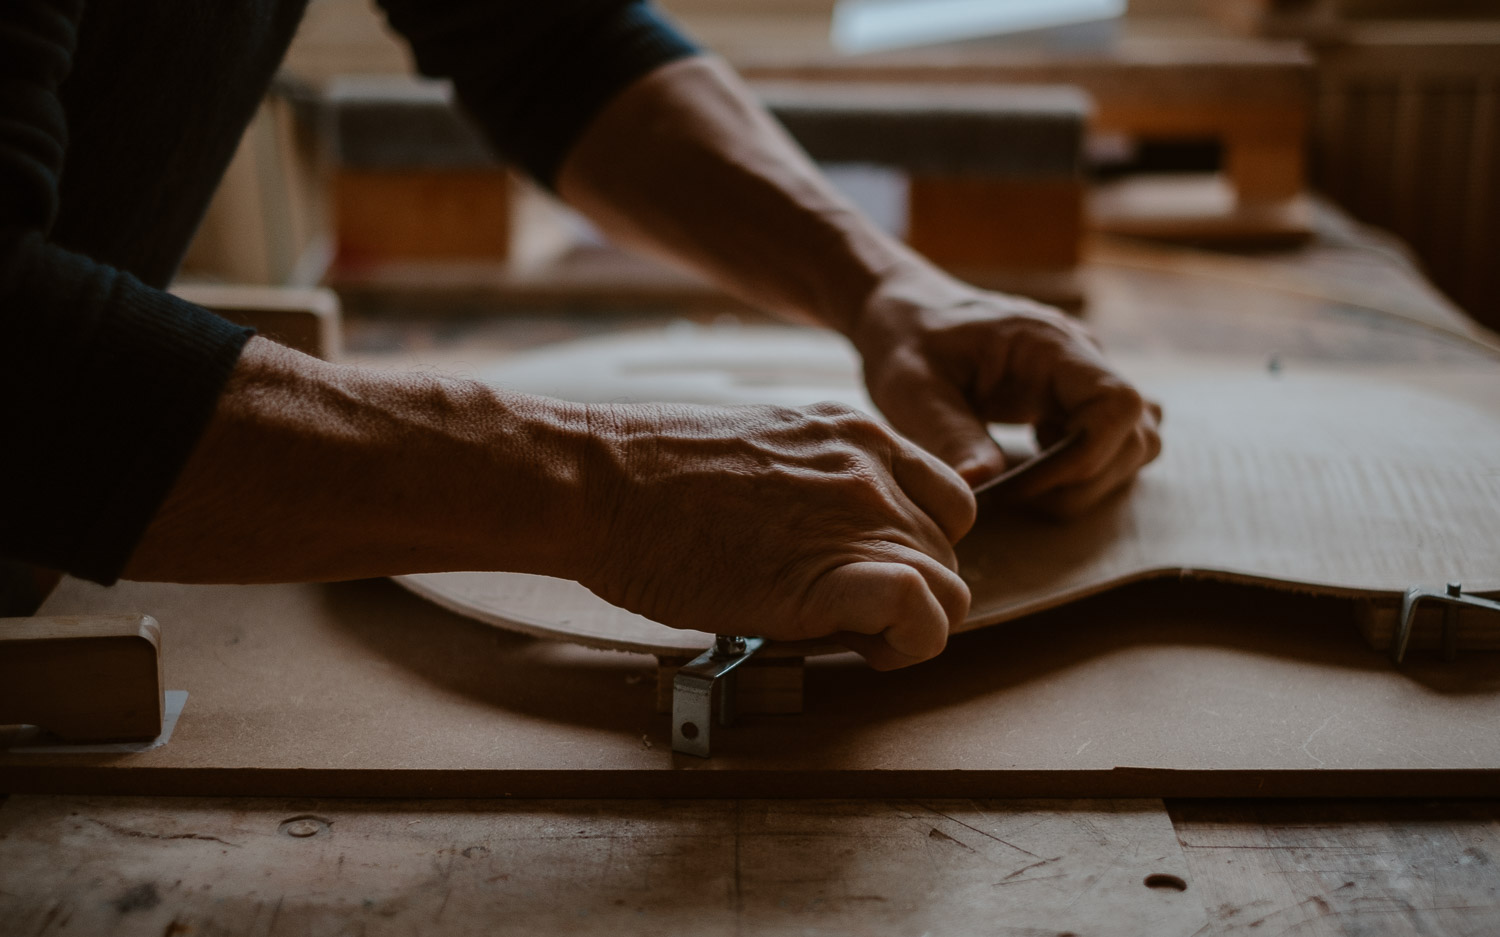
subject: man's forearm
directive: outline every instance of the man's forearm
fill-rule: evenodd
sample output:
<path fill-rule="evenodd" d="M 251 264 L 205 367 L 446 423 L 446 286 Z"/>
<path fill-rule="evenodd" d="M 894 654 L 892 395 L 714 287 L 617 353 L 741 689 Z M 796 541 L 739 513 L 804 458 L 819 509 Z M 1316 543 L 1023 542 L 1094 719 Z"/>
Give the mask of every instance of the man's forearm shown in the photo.
<path fill-rule="evenodd" d="M 946 294 L 959 288 L 899 242 L 878 229 L 841 197 L 729 68 L 715 58 L 697 57 L 666 65 L 626 89 L 597 116 L 565 160 L 559 176 L 559 192 L 617 240 L 690 265 L 756 306 L 810 319 L 847 333 L 870 295 L 878 288 L 899 280 L 920 281 L 925 289 Z"/>
<path fill-rule="evenodd" d="M 325 581 L 434 570 L 497 569 L 579 576 L 573 565 L 589 546 L 581 512 L 585 483 L 580 465 L 588 433 L 585 409 L 549 399 L 502 393 L 477 382 L 338 366 L 300 355 L 261 338 L 249 343 L 207 430 L 124 571 L 125 578 L 193 582 Z"/>
<path fill-rule="evenodd" d="M 1035 506 L 1065 515 L 1082 511 L 1123 488 L 1159 450 L 1158 410 L 1109 365 L 1085 327 L 1051 307 L 961 284 L 876 227 L 838 195 L 727 66 L 716 59 L 700 57 L 664 65 L 624 90 L 595 117 L 563 163 L 558 190 L 617 239 L 684 261 L 755 305 L 812 319 L 845 333 L 860 353 L 869 396 L 894 426 L 976 483 L 998 474 L 1006 462 L 985 426 L 990 422 L 1031 423 L 1044 444 L 1076 432 L 1084 441 L 1035 477 L 1028 495 Z"/>
<path fill-rule="evenodd" d="M 670 626 L 798 639 L 838 635 L 879 667 L 903 666 L 937 654 L 968 608 L 969 593 L 956 572 L 952 545 L 973 523 L 974 499 L 950 469 L 863 416 L 843 407 L 700 407 L 665 404 L 574 404 L 498 391 L 480 383 L 336 366 L 254 338 L 220 400 L 210 426 L 125 570 L 126 578 L 188 582 L 252 582 L 333 580 L 443 570 L 504 570 L 574 578 L 610 601 Z"/>

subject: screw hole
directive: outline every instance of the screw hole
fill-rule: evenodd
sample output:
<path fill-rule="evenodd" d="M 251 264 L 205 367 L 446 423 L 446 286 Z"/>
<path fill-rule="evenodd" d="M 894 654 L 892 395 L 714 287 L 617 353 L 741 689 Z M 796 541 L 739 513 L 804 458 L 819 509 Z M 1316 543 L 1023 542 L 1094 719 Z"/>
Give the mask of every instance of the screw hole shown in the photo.
<path fill-rule="evenodd" d="M 1154 873 L 1144 878 L 1144 885 L 1149 888 L 1161 890 L 1169 890 L 1181 892 L 1186 890 L 1188 886 L 1184 879 L 1175 875 L 1163 873 Z"/>
<path fill-rule="evenodd" d="M 689 740 L 696 739 L 700 731 L 694 722 L 686 722 L 681 725 L 680 731 L 683 737 Z"/>

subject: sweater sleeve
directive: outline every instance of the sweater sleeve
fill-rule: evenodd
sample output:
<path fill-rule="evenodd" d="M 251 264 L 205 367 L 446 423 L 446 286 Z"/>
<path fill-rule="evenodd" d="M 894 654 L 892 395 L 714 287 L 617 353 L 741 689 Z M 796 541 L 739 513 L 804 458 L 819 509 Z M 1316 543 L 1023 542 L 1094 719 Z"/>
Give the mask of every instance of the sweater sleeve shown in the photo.
<path fill-rule="evenodd" d="M 662 64 L 697 53 L 698 49 L 642 0 L 380 0 L 393 27 L 407 38 L 423 74 L 452 80 L 460 102 L 475 117 L 498 152 L 547 186 L 553 186 L 561 161 L 593 116 L 621 89 Z"/>
<path fill-rule="evenodd" d="M 131 275 L 59 247 L 48 237 L 58 211 L 61 173 L 67 155 L 68 125 L 58 91 L 70 68 L 83 0 L 9 0 L 0 6 L 0 444 L 0 557 L 55 568 L 108 584 L 116 578 L 190 455 L 251 332 L 140 282 Z"/>

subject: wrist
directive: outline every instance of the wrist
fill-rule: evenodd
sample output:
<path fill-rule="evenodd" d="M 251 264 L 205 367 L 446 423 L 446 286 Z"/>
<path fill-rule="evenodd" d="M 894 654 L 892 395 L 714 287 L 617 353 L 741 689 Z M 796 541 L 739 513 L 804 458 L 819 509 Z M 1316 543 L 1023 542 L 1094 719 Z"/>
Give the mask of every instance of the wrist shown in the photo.
<path fill-rule="evenodd" d="M 891 270 L 862 299 L 850 314 L 844 334 L 864 357 L 878 351 L 889 351 L 891 346 L 917 334 L 925 318 L 934 312 L 959 307 L 973 302 L 981 292 L 918 258 L 918 263 L 902 265 Z"/>
<path fill-rule="evenodd" d="M 590 489 L 598 484 L 597 471 L 591 471 L 594 432 L 588 406 L 544 397 L 502 392 L 481 385 L 476 391 L 483 396 L 484 427 L 472 441 L 474 458 L 468 461 L 473 490 L 485 492 L 482 511 L 466 499 L 457 506 L 453 524 L 480 537 L 468 547 L 482 557 L 482 568 L 580 579 L 598 551 L 592 535 L 599 500 Z"/>

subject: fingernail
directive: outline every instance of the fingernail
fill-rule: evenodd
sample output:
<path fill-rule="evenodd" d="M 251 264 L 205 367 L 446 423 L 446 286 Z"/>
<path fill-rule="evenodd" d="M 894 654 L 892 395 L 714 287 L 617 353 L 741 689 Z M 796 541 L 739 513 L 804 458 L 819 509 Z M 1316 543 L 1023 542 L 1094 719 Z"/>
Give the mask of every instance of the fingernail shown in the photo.
<path fill-rule="evenodd" d="M 995 474 L 993 470 L 983 462 L 975 460 L 969 460 L 959 464 L 955 469 L 962 479 L 972 487 L 988 479 L 991 475 Z"/>

